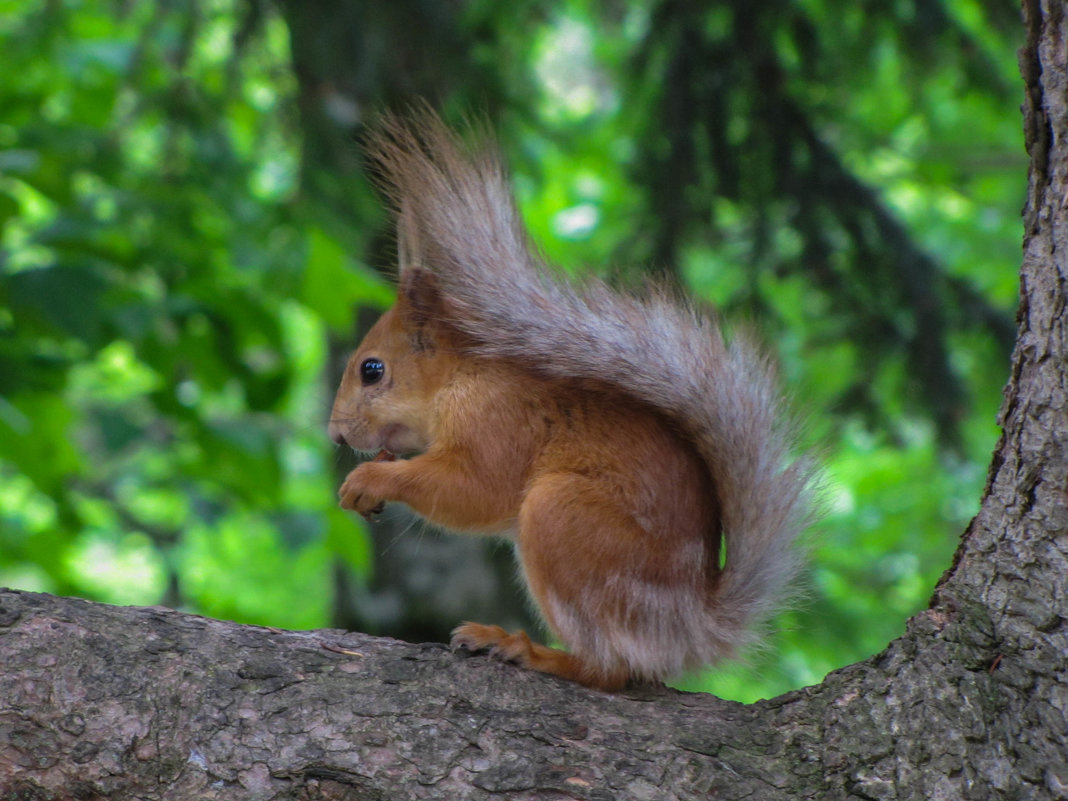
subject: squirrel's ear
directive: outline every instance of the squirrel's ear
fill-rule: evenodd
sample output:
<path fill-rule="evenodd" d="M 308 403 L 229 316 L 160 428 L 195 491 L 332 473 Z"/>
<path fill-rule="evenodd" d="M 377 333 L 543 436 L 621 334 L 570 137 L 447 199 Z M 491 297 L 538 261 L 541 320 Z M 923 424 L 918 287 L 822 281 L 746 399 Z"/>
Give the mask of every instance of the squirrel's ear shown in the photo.
<path fill-rule="evenodd" d="M 410 329 L 417 330 L 426 328 L 442 317 L 443 305 L 442 295 L 435 276 L 429 270 L 416 266 L 402 267 L 398 288 L 397 311 Z"/>

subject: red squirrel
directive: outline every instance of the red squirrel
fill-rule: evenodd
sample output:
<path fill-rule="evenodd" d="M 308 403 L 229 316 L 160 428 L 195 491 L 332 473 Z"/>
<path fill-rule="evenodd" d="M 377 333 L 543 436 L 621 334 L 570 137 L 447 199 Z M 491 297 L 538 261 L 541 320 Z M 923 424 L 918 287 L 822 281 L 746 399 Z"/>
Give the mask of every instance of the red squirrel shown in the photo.
<path fill-rule="evenodd" d="M 511 662 L 607 691 L 679 674 L 727 658 L 752 641 L 754 626 L 777 608 L 801 561 L 795 539 L 808 519 L 810 474 L 806 459 L 790 459 L 794 440 L 783 422 L 770 363 L 746 337 L 736 334 L 727 345 L 715 323 L 666 291 L 624 294 L 595 279 L 567 280 L 543 262 L 529 243 L 496 149 L 485 141 L 470 145 L 428 112 L 409 120 L 387 117 L 367 148 L 397 215 L 399 274 L 397 302 L 372 328 L 350 359 L 333 406 L 329 432 L 334 442 L 379 456 L 349 472 L 339 492 L 341 507 L 369 516 L 387 501 L 400 501 L 428 520 L 457 531 L 508 537 L 514 541 L 523 580 L 549 629 L 567 650 L 533 643 L 525 632 L 468 622 L 453 630 L 452 647 L 489 651 Z"/>

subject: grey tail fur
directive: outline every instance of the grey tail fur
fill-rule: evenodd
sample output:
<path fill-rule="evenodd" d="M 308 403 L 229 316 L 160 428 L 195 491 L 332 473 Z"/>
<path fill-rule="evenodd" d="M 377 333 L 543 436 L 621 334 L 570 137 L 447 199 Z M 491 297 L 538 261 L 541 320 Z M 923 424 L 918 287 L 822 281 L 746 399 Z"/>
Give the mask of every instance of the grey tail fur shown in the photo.
<path fill-rule="evenodd" d="M 772 364 L 746 335 L 736 335 L 727 343 L 715 322 L 665 291 L 652 291 L 641 296 L 615 291 L 600 280 L 569 281 L 543 262 L 530 243 L 512 198 L 505 170 L 493 146 L 465 144 L 430 112 L 422 111 L 411 122 L 389 116 L 369 146 L 385 188 L 397 208 L 402 265 L 430 269 L 455 313 L 454 322 L 476 341 L 478 353 L 521 362 L 552 378 L 594 379 L 659 409 L 691 438 L 718 488 L 727 553 L 711 607 L 712 628 L 722 644 L 746 644 L 754 626 L 783 605 L 802 559 L 795 540 L 811 519 L 811 461 L 793 458 L 795 435 L 781 408 Z"/>

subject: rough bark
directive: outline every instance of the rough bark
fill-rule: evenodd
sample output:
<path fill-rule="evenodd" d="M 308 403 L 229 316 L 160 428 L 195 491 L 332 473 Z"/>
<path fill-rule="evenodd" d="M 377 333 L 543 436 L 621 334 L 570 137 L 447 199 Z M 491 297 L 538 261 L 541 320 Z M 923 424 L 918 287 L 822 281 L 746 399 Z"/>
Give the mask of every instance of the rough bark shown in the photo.
<path fill-rule="evenodd" d="M 1065 316 L 1068 261 L 1068 14 L 1055 0 L 1024 0 L 1029 42 L 1022 51 L 1026 142 L 1031 158 L 1018 338 L 1001 417 L 1004 433 L 993 459 L 983 504 L 927 609 L 882 654 L 829 675 L 823 684 L 750 706 L 662 689 L 606 696 L 479 657 L 457 658 L 438 645 L 414 645 L 337 632 L 283 632 L 218 622 L 161 609 L 123 609 L 29 593 L 0 592 L 0 799 L 95 798 L 470 798 L 687 799 L 691 798 L 1068 799 L 1068 333 Z"/>
<path fill-rule="evenodd" d="M 765 718 L 775 704 L 751 708 L 705 696 L 662 690 L 615 697 L 591 692 L 480 657 L 455 658 L 441 645 L 415 645 L 334 631 L 297 633 L 235 625 L 160 609 L 119 609 L 72 599 L 5 591 L 0 595 L 5 689 L 0 728 L 0 797 L 113 796 L 175 798 L 488 798 L 499 793 L 511 798 L 694 798 L 715 790 L 747 788 L 761 798 L 789 797 L 775 787 L 790 781 L 789 772 L 766 761 L 769 750 L 785 758 L 786 740 Z"/>

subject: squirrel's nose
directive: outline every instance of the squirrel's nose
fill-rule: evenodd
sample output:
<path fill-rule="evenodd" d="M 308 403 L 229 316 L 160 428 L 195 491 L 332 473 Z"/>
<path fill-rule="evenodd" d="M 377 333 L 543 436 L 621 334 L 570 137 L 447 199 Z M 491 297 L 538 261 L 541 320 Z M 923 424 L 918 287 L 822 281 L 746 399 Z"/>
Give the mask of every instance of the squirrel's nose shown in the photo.
<path fill-rule="evenodd" d="M 341 427 L 332 422 L 328 425 L 328 436 L 335 444 L 340 445 L 346 444 L 344 433 Z"/>

